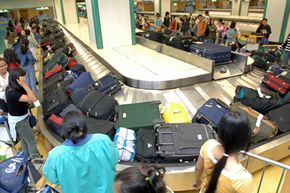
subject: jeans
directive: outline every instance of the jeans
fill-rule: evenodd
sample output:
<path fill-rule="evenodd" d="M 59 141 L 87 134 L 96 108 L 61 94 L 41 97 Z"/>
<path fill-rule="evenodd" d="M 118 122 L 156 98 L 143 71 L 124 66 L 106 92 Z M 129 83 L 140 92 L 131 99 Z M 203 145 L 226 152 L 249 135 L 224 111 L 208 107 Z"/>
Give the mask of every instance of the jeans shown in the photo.
<path fill-rule="evenodd" d="M 290 65 L 289 63 L 290 55 L 290 51 L 286 51 L 285 49 L 283 59 L 283 63 L 287 65 Z"/>
<path fill-rule="evenodd" d="M 201 35 L 203 36 L 198 36 L 198 41 L 203 42 L 204 42 L 205 38 L 205 35 Z"/>
<path fill-rule="evenodd" d="M 269 43 L 269 39 L 267 38 L 262 38 L 259 42 L 259 44 L 263 45 L 264 44 L 268 44 Z"/>
<path fill-rule="evenodd" d="M 27 157 L 31 156 L 32 155 L 39 155 L 39 153 L 37 149 L 36 144 L 35 138 L 29 123 L 29 117 L 28 117 L 23 120 L 17 123 L 15 128 L 17 133 L 18 133 L 21 140 L 21 144 L 22 150 Z"/>
<path fill-rule="evenodd" d="M 35 69 L 34 65 L 27 65 L 29 66 L 21 67 L 25 70 L 26 74 L 26 82 L 28 85 L 32 90 L 35 95 L 38 96 L 38 91 L 36 86 L 36 82 Z"/>

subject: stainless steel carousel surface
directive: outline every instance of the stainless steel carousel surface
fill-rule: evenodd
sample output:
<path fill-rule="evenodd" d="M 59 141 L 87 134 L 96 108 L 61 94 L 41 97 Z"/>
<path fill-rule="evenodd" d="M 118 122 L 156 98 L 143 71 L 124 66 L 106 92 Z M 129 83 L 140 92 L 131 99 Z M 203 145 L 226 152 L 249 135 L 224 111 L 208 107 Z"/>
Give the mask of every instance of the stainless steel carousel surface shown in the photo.
<path fill-rule="evenodd" d="M 198 108 L 211 98 L 219 98 L 227 104 L 230 104 L 235 93 L 235 87 L 238 85 L 242 85 L 253 88 L 256 88 L 264 74 L 261 70 L 253 69 L 249 72 L 241 75 L 228 78 L 190 85 L 173 89 L 161 90 L 156 90 L 140 89 L 127 86 L 124 84 L 121 91 L 120 91 L 114 95 L 119 104 L 124 104 L 156 100 L 160 100 L 163 105 L 169 102 L 180 102 L 186 107 L 188 112 L 191 116 L 195 115 Z M 109 73 L 113 69 L 100 61 L 100 57 L 92 50 L 69 32 L 65 30 L 67 40 L 75 45 L 78 53 L 75 58 L 77 59 L 78 63 L 84 64 L 87 71 L 91 72 L 94 79 L 98 79 Z M 194 165 L 184 165 L 176 164 L 175 166 L 166 168 L 167 170 L 166 181 L 173 190 L 178 191 L 191 190 L 193 177 Z M 260 145 L 250 151 L 254 153 L 275 160 L 279 160 L 289 155 L 290 148 L 290 134 L 282 136 L 279 136 L 271 141 Z M 46 128 L 42 120 L 40 124 L 43 133 L 54 146 L 59 144 Z M 263 163 L 251 159 L 248 163 L 249 169 L 252 172 L 256 171 L 263 167 Z M 118 164 L 118 170 L 128 167 L 128 164 Z M 40 86 L 43 82 L 43 78 L 40 74 Z"/>

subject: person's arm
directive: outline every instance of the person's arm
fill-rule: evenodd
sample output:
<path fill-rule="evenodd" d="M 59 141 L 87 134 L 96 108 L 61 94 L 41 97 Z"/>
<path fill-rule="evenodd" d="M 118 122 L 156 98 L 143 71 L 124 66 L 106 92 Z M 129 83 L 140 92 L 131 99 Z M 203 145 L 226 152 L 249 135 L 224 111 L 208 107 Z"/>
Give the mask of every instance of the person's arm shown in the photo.
<path fill-rule="evenodd" d="M 261 32 L 261 26 L 259 26 L 256 31 L 257 34 L 260 34 Z"/>
<path fill-rule="evenodd" d="M 250 177 L 246 179 L 240 179 L 236 182 L 234 184 L 234 188 L 236 193 L 253 193 L 254 191 L 254 185 L 252 177 Z M 242 173 L 241 175 L 243 175 Z M 248 175 L 250 175 L 249 173 Z"/>
<path fill-rule="evenodd" d="M 281 45 L 283 49 L 285 49 L 287 44 L 288 44 L 288 40 L 290 36 L 290 34 L 288 34 L 287 38 L 283 44 Z"/>
<path fill-rule="evenodd" d="M 198 158 L 197 162 L 195 167 L 194 174 L 193 189 L 195 190 L 199 190 L 201 185 L 201 176 L 203 172 L 204 166 L 204 160 L 202 156 L 200 155 Z"/>
<path fill-rule="evenodd" d="M 203 27 L 201 33 L 203 35 L 205 35 L 205 30 L 206 32 L 207 25 L 206 21 L 203 21 Z"/>
<path fill-rule="evenodd" d="M 267 34 L 270 35 L 272 33 L 270 25 L 268 25 L 268 29 Z"/>
<path fill-rule="evenodd" d="M 52 163 L 53 161 L 49 155 L 44 165 L 42 171 L 43 169 L 43 174 L 47 179 L 50 182 L 54 184 L 59 184 L 59 181 L 57 176 L 57 172 L 55 168 L 54 168 Z"/>
<path fill-rule="evenodd" d="M 32 103 L 38 100 L 37 99 L 37 98 L 33 93 L 30 87 L 26 84 L 24 76 L 23 78 L 21 75 L 17 81 L 19 85 L 23 87 L 27 94 L 25 95 L 24 93 L 19 99 L 19 101 L 22 102 L 26 102 L 31 104 Z"/>
<path fill-rule="evenodd" d="M 27 53 L 27 57 L 30 63 L 31 62 L 33 64 L 35 64 L 36 60 L 36 57 L 35 59 L 31 52 L 30 49 Z"/>

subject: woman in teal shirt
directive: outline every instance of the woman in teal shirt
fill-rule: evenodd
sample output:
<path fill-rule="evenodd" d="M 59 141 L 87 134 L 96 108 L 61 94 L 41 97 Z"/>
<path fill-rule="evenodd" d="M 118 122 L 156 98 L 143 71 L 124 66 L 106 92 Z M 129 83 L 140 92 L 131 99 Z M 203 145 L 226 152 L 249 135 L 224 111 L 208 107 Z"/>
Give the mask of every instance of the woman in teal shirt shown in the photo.
<path fill-rule="evenodd" d="M 56 147 L 49 152 L 47 160 L 43 168 L 43 174 L 52 184 L 60 184 L 63 193 L 113 193 L 113 187 L 114 177 L 116 173 L 116 167 L 118 160 L 118 149 L 108 136 L 101 134 L 88 134 L 85 120 L 83 116 L 76 112 L 70 112 L 63 118 L 63 130 L 67 138 L 64 143 Z"/>

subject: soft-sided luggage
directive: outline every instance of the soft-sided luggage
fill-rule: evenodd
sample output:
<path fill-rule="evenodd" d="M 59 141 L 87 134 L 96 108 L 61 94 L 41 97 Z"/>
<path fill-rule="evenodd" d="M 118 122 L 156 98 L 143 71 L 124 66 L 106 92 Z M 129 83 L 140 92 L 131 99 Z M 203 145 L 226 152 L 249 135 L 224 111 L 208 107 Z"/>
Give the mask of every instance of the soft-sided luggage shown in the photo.
<path fill-rule="evenodd" d="M 136 160 L 140 161 L 149 162 L 155 162 L 158 160 L 157 149 L 157 134 L 155 129 L 147 129 L 141 128 L 136 131 L 136 157 L 135 155 Z"/>
<path fill-rule="evenodd" d="M 150 40 L 155 41 L 161 43 L 163 42 L 163 33 L 161 32 L 157 32 L 153 30 L 148 30 L 146 31 L 145 31 L 143 35 L 144 37 L 149 39 Z"/>
<path fill-rule="evenodd" d="M 57 83 L 62 81 L 64 77 L 64 71 L 61 71 L 57 73 L 46 79 L 45 80 L 44 85 L 44 89 L 45 89 L 51 86 L 52 85 L 57 84 Z"/>
<path fill-rule="evenodd" d="M 233 103 L 231 106 L 231 110 L 235 111 L 239 111 L 244 112 L 247 116 L 249 120 L 252 130 L 252 141 L 255 143 L 275 137 L 278 131 L 278 128 L 276 124 L 268 119 L 268 118 L 256 111 L 251 108 L 244 105 L 240 103 Z"/>
<path fill-rule="evenodd" d="M 82 101 L 88 94 L 91 90 L 86 88 L 81 88 L 74 90 L 71 94 L 70 92 L 70 97 L 73 103 L 76 105 Z"/>
<path fill-rule="evenodd" d="M 229 112 L 229 107 L 221 101 L 222 100 L 211 98 L 213 99 L 209 99 L 202 107 L 200 107 L 195 115 L 192 120 L 193 123 L 200 123 L 209 125 L 215 129 L 217 129 L 220 121 L 223 116 L 227 113 Z"/>
<path fill-rule="evenodd" d="M 182 103 L 168 103 L 167 105 L 162 108 L 162 112 L 161 113 L 165 123 L 191 123 L 191 118 L 188 114 L 186 109 L 185 108 Z"/>
<path fill-rule="evenodd" d="M 289 103 L 270 111 L 267 115 L 268 118 L 272 121 L 273 121 L 277 124 L 279 131 L 284 132 L 290 131 L 290 117 L 289 119 L 290 111 L 290 103 Z"/>
<path fill-rule="evenodd" d="M 56 137 L 58 141 L 63 141 L 64 137 L 65 139 L 64 134 L 62 129 L 62 125 L 63 121 L 62 118 L 55 115 L 56 114 L 51 114 L 53 115 L 50 115 L 48 119 L 46 121 L 46 125 L 48 129 L 52 132 L 53 132 L 54 136 L 56 135 L 58 137 Z"/>
<path fill-rule="evenodd" d="M 70 68 L 70 70 L 78 74 L 79 76 L 82 72 L 86 72 L 85 68 L 82 64 L 79 64 L 75 65 L 76 66 Z"/>
<path fill-rule="evenodd" d="M 82 112 L 88 116 L 94 117 L 98 119 L 108 120 L 113 118 L 113 117 L 115 113 L 115 106 L 118 104 L 116 100 L 112 97 L 101 93 L 95 90 L 92 90 L 88 92 L 88 93 L 77 105 L 82 111 Z"/>
<path fill-rule="evenodd" d="M 157 127 L 157 145 L 158 149 L 157 154 L 161 157 L 164 162 L 179 162 L 192 161 L 198 157 L 200 152 L 200 149 L 204 142 L 205 142 L 209 139 L 213 139 L 217 137 L 213 129 L 207 125 L 194 123 L 196 124 L 163 124 Z"/>
<path fill-rule="evenodd" d="M 61 65 L 57 65 L 55 66 L 50 70 L 46 72 L 45 73 L 45 79 L 46 79 L 52 76 L 57 73 L 62 71 L 63 69 Z"/>
<path fill-rule="evenodd" d="M 206 58 L 213 60 L 217 63 L 225 62 L 229 62 L 231 59 L 231 49 L 228 47 L 223 46 L 215 44 L 205 43 L 203 44 L 192 44 L 190 47 L 190 52 Z"/>
<path fill-rule="evenodd" d="M 64 49 L 64 52 L 67 56 L 72 57 L 74 53 L 75 51 L 76 53 L 76 49 L 74 45 L 72 44 L 74 43 L 70 43 L 67 45 L 66 46 Z"/>
<path fill-rule="evenodd" d="M 107 74 L 107 75 L 103 77 L 97 81 L 95 82 L 96 90 L 103 93 L 103 94 L 107 94 L 111 95 L 115 93 L 121 89 L 121 85 L 117 78 L 110 74 Z"/>
<path fill-rule="evenodd" d="M 76 66 L 77 64 L 77 63 L 74 59 L 70 57 L 68 61 L 67 67 L 70 68 L 72 68 Z"/>
<path fill-rule="evenodd" d="M 44 84 L 43 92 L 46 94 L 47 92 L 51 92 L 60 87 L 65 91 L 66 91 L 66 90 L 69 84 L 70 85 L 75 79 L 75 78 L 71 76 L 72 77 L 68 77 L 63 80 L 63 76 L 59 76 L 58 79 L 55 80 L 56 82 L 51 81 L 47 83 Z"/>
<path fill-rule="evenodd" d="M 55 66 L 58 64 L 64 67 L 67 65 L 68 61 L 68 57 L 62 52 L 57 52 L 47 63 L 43 68 L 43 71 L 46 72 L 50 70 Z"/>
<path fill-rule="evenodd" d="M 166 44 L 169 46 L 183 50 L 188 51 L 190 46 L 193 42 L 193 38 L 192 37 L 188 37 L 179 35 L 173 35 L 166 38 Z"/>
<path fill-rule="evenodd" d="M 290 90 L 290 79 L 287 77 L 282 75 L 274 76 L 271 72 L 267 72 L 264 76 L 264 80 L 263 78 L 262 82 L 272 89 L 283 95 L 287 94 Z"/>
<path fill-rule="evenodd" d="M 92 77 L 90 72 L 83 72 L 83 74 L 82 72 L 78 78 L 77 76 L 77 79 L 71 84 L 67 87 L 68 92 L 71 93 L 72 91 L 82 87 L 84 88 L 88 88 L 93 85 L 94 85 L 95 82 L 94 81 Z"/>
<path fill-rule="evenodd" d="M 60 114 L 60 115 L 63 119 L 67 113 L 72 112 L 77 112 L 81 114 L 82 114 L 82 111 L 77 107 L 73 104 L 71 104 L 67 106 Z"/>
<path fill-rule="evenodd" d="M 116 106 L 115 110 L 116 114 L 116 120 L 115 124 L 116 128 L 123 127 L 131 129 L 147 128 L 152 129 L 155 124 L 162 122 L 161 120 L 159 107 L 160 103 L 160 101 L 151 101 L 149 102 L 138 103 L 132 104 L 128 104 L 120 105 Z"/>
<path fill-rule="evenodd" d="M 114 122 L 109 121 L 105 120 L 98 119 L 90 117 L 86 117 L 86 121 L 88 130 L 88 133 L 93 133 L 93 134 L 97 133 L 104 134 L 109 136 L 111 140 L 113 140 L 115 133 Z"/>

